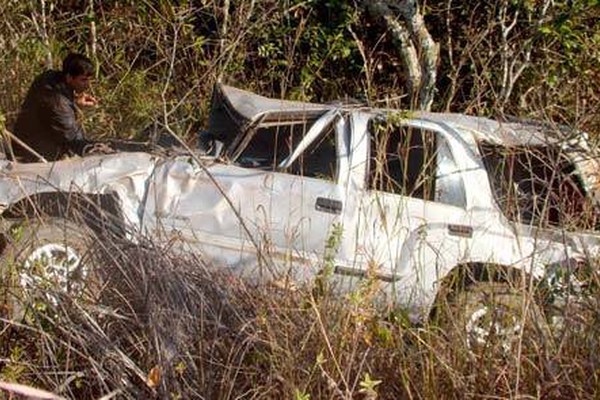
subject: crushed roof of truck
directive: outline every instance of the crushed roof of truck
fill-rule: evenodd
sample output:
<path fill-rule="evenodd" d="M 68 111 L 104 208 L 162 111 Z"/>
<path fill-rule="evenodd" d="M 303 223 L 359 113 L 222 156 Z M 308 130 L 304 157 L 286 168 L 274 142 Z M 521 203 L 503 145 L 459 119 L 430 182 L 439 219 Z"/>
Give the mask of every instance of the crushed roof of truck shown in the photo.
<path fill-rule="evenodd" d="M 477 140 L 484 140 L 499 144 L 510 146 L 528 145 L 533 146 L 555 145 L 565 143 L 573 147 L 582 146 L 588 148 L 584 144 L 588 138 L 583 132 L 563 126 L 529 120 L 521 120 L 514 118 L 507 118 L 507 120 L 495 120 L 487 118 L 454 113 L 436 113 L 419 111 L 414 113 L 414 117 L 429 120 L 455 128 L 472 133 Z"/>
<path fill-rule="evenodd" d="M 581 147 L 587 150 L 585 133 L 563 126 L 527 120 L 508 119 L 504 121 L 455 113 L 441 113 L 418 111 L 405 111 L 385 109 L 376 109 L 353 105 L 321 104 L 296 101 L 273 99 L 227 85 L 217 84 L 213 93 L 212 107 L 208 129 L 218 137 L 232 136 L 232 132 L 241 133 L 249 126 L 255 123 L 282 123 L 317 117 L 332 109 L 349 110 L 357 110 L 376 113 L 401 112 L 406 113 L 410 118 L 427 120 L 471 133 L 476 140 L 484 140 L 509 146 L 527 145 L 538 146 L 567 143 L 571 147 Z"/>

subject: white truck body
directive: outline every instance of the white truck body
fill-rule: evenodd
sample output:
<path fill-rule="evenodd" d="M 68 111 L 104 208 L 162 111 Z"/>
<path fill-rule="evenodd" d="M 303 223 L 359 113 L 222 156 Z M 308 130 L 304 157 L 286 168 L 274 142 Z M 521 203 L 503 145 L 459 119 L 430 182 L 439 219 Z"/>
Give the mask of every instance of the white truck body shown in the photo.
<path fill-rule="evenodd" d="M 270 279 L 288 278 L 306 283 L 322 272 L 327 257 L 333 279 L 351 288 L 367 277 L 378 281 L 384 303 L 408 305 L 416 318 L 427 314 L 445 277 L 460 266 L 478 264 L 495 265 L 521 270 L 536 279 L 544 277 L 550 265 L 565 265 L 598 252 L 600 239 L 593 226 L 568 230 L 559 223 L 547 225 L 508 217 L 500 206 L 489 171 L 483 161 L 481 142 L 504 147 L 550 147 L 564 150 L 565 156 L 575 164 L 580 188 L 588 202 L 577 211 L 595 209 L 597 164 L 582 138 L 549 137 L 540 125 L 506 123 L 454 114 L 412 113 L 332 105 L 320 105 L 269 99 L 223 85 L 215 93 L 216 111 L 211 120 L 212 137 L 226 142 L 228 151 L 221 157 L 193 156 L 165 157 L 144 152 L 88 156 L 49 163 L 22 164 L 5 161 L 0 162 L 0 205 L 4 211 L 41 193 L 115 194 L 124 225 L 162 242 L 172 241 L 246 277 Z M 385 168 L 411 160 L 413 148 L 400 139 L 385 139 L 398 141 L 396 151 L 388 152 L 389 160 L 378 161 L 374 125 L 386 127 L 388 118 L 399 135 L 422 135 L 418 159 L 432 164 L 421 165 L 429 179 L 410 171 L 416 166 L 406 164 L 412 193 L 398 193 L 402 177 L 390 178 L 395 172 Z M 394 191 L 376 186 L 384 182 L 395 187 Z M 338 240 L 333 249 L 328 244 L 335 235 Z M 427 156 L 426 145 L 432 145 L 433 152 Z"/>

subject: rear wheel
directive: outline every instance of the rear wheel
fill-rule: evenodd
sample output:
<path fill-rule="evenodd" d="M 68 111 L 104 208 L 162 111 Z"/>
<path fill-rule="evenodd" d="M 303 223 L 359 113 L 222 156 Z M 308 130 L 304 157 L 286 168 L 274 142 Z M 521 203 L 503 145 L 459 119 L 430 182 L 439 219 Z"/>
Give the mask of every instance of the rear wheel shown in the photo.
<path fill-rule="evenodd" d="M 501 282 L 474 282 L 457 293 L 452 294 L 447 300 L 442 320 L 444 330 L 452 340 L 459 340 L 473 352 L 480 352 L 486 350 L 497 350 L 507 355 L 519 346 L 536 345 L 536 342 L 546 336 L 547 325 L 542 313 L 533 296 L 529 295 L 525 289 L 514 287 L 509 284 Z"/>
<path fill-rule="evenodd" d="M 0 258 L 7 316 L 13 319 L 21 319 L 27 310 L 33 307 L 56 307 L 66 295 L 73 299 L 82 295 L 91 280 L 94 257 L 92 250 L 95 246 L 94 234 L 84 225 L 78 225 L 67 220 L 54 218 L 43 221 L 27 222 L 16 224 L 12 227 L 6 248 Z"/>

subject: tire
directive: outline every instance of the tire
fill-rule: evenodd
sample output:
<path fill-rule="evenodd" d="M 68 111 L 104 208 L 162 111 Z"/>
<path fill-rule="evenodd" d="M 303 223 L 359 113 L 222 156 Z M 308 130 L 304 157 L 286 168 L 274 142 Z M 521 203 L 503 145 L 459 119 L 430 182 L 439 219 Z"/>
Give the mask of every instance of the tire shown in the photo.
<path fill-rule="evenodd" d="M 57 308 L 64 299 L 82 296 L 86 291 L 93 275 L 95 236 L 85 225 L 79 225 L 63 219 L 50 218 L 43 221 L 29 221 L 15 224 L 10 230 L 6 248 L 0 257 L 0 265 L 2 269 L 3 293 L 6 317 L 15 320 L 21 320 L 30 309 Z"/>
<path fill-rule="evenodd" d="M 505 355 L 514 351 L 519 347 L 524 348 L 541 345 L 543 338 L 547 336 L 548 326 L 539 307 L 534 298 L 527 293 L 521 288 L 517 288 L 502 282 L 474 282 L 457 293 L 452 294 L 443 307 L 442 318 L 442 327 L 451 341 L 460 340 L 465 347 L 476 354 L 488 350 L 497 351 Z"/>

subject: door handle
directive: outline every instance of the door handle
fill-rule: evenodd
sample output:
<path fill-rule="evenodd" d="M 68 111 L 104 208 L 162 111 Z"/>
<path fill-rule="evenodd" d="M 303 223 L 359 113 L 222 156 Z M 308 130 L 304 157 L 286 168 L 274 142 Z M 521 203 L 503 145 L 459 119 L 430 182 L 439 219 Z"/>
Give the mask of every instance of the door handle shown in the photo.
<path fill-rule="evenodd" d="M 340 214 L 342 210 L 343 206 L 342 202 L 338 200 L 321 197 L 317 197 L 315 206 L 316 210 L 336 214 Z"/>
<path fill-rule="evenodd" d="M 448 231 L 450 235 L 471 238 L 473 235 L 473 229 L 472 227 L 467 225 L 449 224 L 448 227 Z"/>

